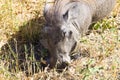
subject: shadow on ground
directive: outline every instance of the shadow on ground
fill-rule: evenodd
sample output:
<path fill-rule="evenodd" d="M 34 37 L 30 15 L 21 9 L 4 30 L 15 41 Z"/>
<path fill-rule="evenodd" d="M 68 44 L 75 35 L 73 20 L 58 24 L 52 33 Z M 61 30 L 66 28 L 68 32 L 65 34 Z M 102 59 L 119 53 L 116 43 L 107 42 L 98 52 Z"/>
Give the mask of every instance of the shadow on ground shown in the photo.
<path fill-rule="evenodd" d="M 16 72 L 17 70 L 21 70 L 26 72 L 27 74 L 31 74 L 39 71 L 40 69 L 45 67 L 47 65 L 42 63 L 43 59 L 44 59 L 48 58 L 49 54 L 48 56 L 48 51 L 40 44 L 41 32 L 40 34 L 41 29 L 43 26 L 45 22 L 44 18 L 42 17 L 38 17 L 40 18 L 35 18 L 30 20 L 22 26 L 20 26 L 20 28 L 19 32 L 18 32 L 14 35 L 12 35 L 12 38 L 8 40 L 8 42 L 3 46 L 2 47 L 2 60 L 4 60 L 8 63 L 5 64 L 8 64 L 9 68 L 9 70 L 14 72 L 14 71 Z"/>

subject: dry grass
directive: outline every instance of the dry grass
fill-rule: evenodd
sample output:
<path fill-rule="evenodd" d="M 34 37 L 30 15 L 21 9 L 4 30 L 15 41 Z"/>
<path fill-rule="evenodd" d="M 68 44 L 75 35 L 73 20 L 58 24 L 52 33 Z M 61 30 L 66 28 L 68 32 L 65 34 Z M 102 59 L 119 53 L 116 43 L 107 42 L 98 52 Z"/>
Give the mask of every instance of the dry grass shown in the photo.
<path fill-rule="evenodd" d="M 45 0 L 0 0 L 0 52 L 0 80 L 61 80 L 113 80 L 120 80 L 120 27 L 120 0 L 118 0 L 118 1 L 114 10 L 111 14 L 110 17 L 103 20 L 99 22 L 94 25 L 94 29 L 88 34 L 90 35 L 85 36 L 79 41 L 81 41 L 80 48 L 81 56 L 78 60 L 73 60 L 68 69 L 68 70 L 65 69 L 62 73 L 58 73 L 55 69 L 48 71 L 46 68 L 43 72 L 40 65 L 43 56 L 45 57 L 47 52 L 39 43 L 40 32 L 41 26 L 42 28 L 45 22 L 42 13 L 43 9 Z M 41 56 L 37 58 L 36 59 L 37 56 Z"/>

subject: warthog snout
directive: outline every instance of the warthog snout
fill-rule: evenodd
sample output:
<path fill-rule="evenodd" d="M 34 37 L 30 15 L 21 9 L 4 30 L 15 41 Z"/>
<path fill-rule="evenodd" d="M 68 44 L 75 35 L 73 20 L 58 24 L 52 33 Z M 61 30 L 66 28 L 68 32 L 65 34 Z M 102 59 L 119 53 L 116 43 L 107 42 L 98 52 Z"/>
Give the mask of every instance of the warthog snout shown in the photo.
<path fill-rule="evenodd" d="M 58 63 L 57 61 L 58 67 L 65 68 L 67 65 L 68 67 L 68 63 L 69 64 L 71 59 L 70 58 L 69 53 L 60 53 L 56 56 L 58 56 Z"/>

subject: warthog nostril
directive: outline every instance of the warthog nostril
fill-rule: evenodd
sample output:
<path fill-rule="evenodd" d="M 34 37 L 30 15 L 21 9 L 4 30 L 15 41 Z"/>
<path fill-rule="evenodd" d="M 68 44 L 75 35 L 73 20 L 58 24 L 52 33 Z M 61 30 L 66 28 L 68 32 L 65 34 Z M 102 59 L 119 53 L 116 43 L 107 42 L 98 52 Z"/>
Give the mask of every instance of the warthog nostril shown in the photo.
<path fill-rule="evenodd" d="M 62 65 L 64 67 L 68 66 L 70 64 L 67 62 L 62 62 L 61 66 Z"/>
<path fill-rule="evenodd" d="M 62 69 L 66 68 L 69 64 L 68 62 L 63 62 L 57 66 L 58 69 Z"/>
<path fill-rule="evenodd" d="M 62 64 L 62 68 L 64 68 L 68 66 L 70 64 L 67 62 L 63 62 Z"/>

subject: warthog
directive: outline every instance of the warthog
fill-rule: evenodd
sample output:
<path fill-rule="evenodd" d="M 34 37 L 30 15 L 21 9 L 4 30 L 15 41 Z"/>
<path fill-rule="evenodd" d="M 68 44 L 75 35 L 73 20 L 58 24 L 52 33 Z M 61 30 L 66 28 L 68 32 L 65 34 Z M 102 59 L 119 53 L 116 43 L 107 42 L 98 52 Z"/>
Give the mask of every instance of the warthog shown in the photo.
<path fill-rule="evenodd" d="M 54 67 L 56 65 L 56 61 L 57 62 L 63 66 L 67 66 L 68 62 L 69 64 L 71 60 L 70 57 L 71 52 L 73 51 L 78 41 L 82 34 L 84 34 L 88 29 L 91 23 L 95 22 L 107 16 L 112 10 L 114 6 L 116 1 L 114 0 L 47 0 L 46 3 L 44 11 L 44 15 L 46 20 L 46 24 L 43 30 L 43 34 L 45 34 L 45 38 L 44 42 L 41 41 L 44 46 L 50 51 L 50 59 L 49 61 L 50 67 Z"/>

